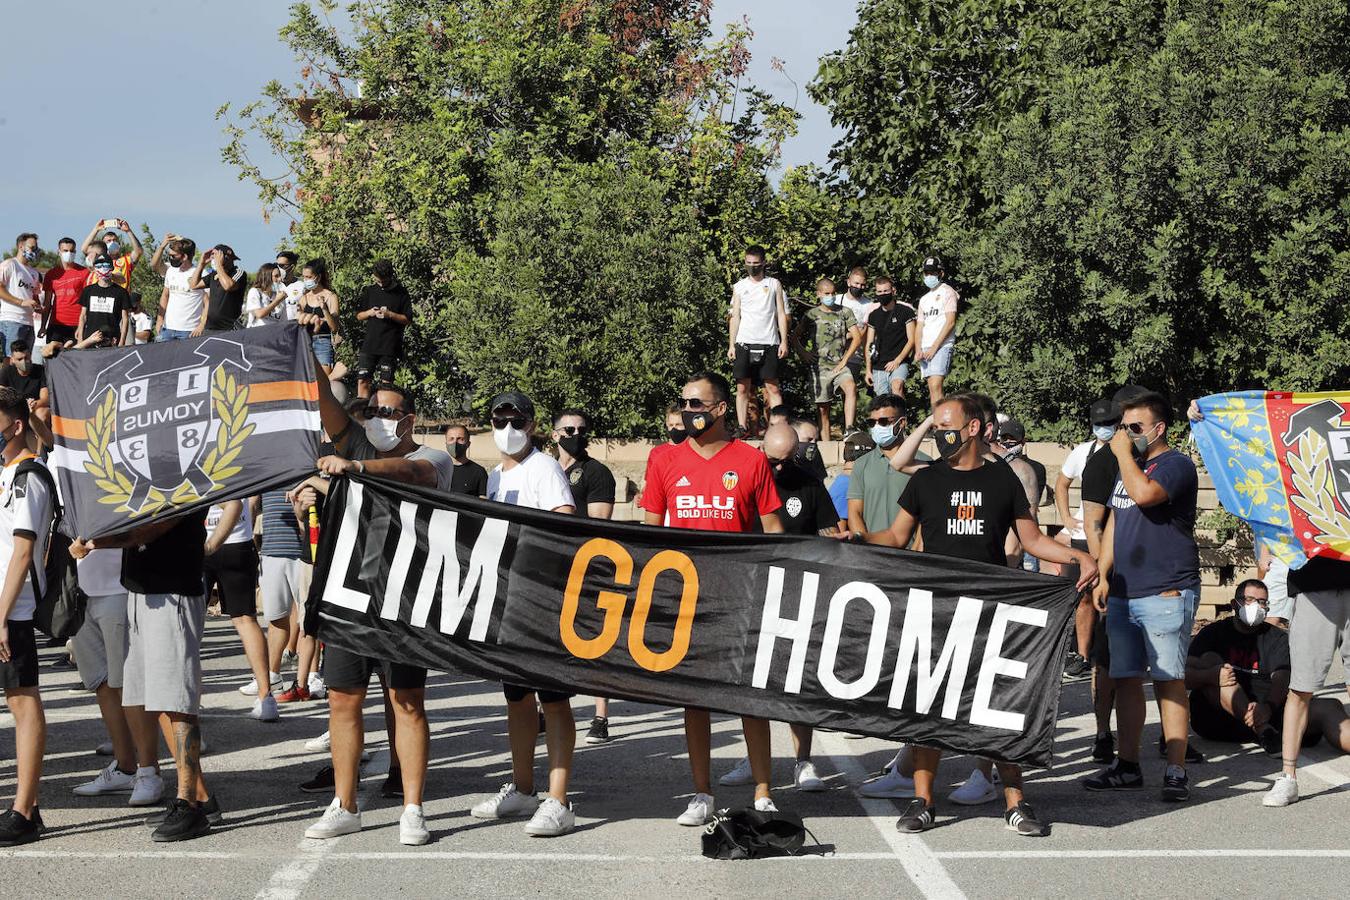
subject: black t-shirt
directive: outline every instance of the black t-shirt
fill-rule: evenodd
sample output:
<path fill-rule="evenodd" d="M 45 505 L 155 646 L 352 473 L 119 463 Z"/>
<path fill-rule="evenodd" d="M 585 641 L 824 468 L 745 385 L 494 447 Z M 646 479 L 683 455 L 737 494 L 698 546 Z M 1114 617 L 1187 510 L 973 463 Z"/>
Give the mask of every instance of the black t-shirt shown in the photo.
<path fill-rule="evenodd" d="M 1232 666 L 1239 685 L 1249 698 L 1257 702 L 1267 702 L 1271 689 L 1271 676 L 1280 669 L 1289 670 L 1291 666 L 1288 635 L 1284 630 L 1265 623 L 1253 631 L 1244 634 L 1237 629 L 1235 619 L 1230 617 L 1209 624 L 1191 639 L 1188 655 L 1197 659 L 1206 653 L 1214 652 L 1226 663 Z"/>
<path fill-rule="evenodd" d="M 122 582 L 129 592 L 148 594 L 170 593 L 188 596 L 201 596 L 203 592 L 203 565 L 207 509 L 180 517 L 172 528 L 143 547 L 131 547 L 124 550 L 122 569 Z"/>
<path fill-rule="evenodd" d="M 226 290 L 220 282 L 215 271 L 202 278 L 208 289 L 208 312 L 206 328 L 213 331 L 232 330 L 238 327 L 247 291 L 247 276 L 238 266 L 229 274 L 234 280 L 233 288 Z"/>
<path fill-rule="evenodd" d="M 899 506 L 917 519 L 926 552 L 1006 566 L 1005 539 L 1016 518 L 1030 515 L 1024 487 L 1007 466 L 984 462 L 974 470 L 955 470 L 942 460 L 914 473 L 899 499 Z"/>
<path fill-rule="evenodd" d="M 1041 463 L 1023 454 L 1022 458 L 1030 465 L 1034 472 L 1037 486 L 1037 501 L 1038 505 L 1043 502 L 1045 495 L 1048 477 L 1046 467 Z"/>
<path fill-rule="evenodd" d="M 1113 451 L 1106 445 L 1095 450 L 1089 457 L 1083 469 L 1080 488 L 1081 498 L 1084 502 L 1091 502 L 1108 507 L 1119 473 L 1119 463 Z"/>
<path fill-rule="evenodd" d="M 823 482 L 795 464 L 788 463 L 775 473 L 774 480 L 782 505 L 779 509 L 779 517 L 786 533 L 797 535 L 816 535 L 822 530 L 835 530 L 839 519 L 832 499 Z"/>
<path fill-rule="evenodd" d="M 1292 596 L 1310 591 L 1343 590 L 1350 586 L 1350 563 L 1333 560 L 1319 556 L 1312 558 L 1301 568 L 1289 572 L 1286 583 L 1288 594 Z"/>
<path fill-rule="evenodd" d="M 365 330 L 362 353 L 373 355 L 399 357 L 402 353 L 402 338 L 406 326 L 400 324 L 389 318 L 370 317 L 364 320 Z M 386 289 L 378 285 L 368 285 L 357 300 L 358 312 L 383 307 L 389 311 L 408 316 L 412 314 L 411 298 L 402 284 Z"/>
<path fill-rule="evenodd" d="M 27 373 L 20 372 L 17 367 L 11 364 L 0 365 L 0 385 L 12 388 L 25 399 L 36 400 L 40 397 L 40 391 L 45 385 L 45 366 L 29 366 Z"/>
<path fill-rule="evenodd" d="M 84 337 L 89 337 L 96 331 L 102 332 L 106 341 L 120 339 L 122 331 L 122 319 L 124 312 L 130 307 L 130 294 L 123 286 L 112 284 L 105 288 L 92 283 L 83 289 L 78 303 L 86 310 L 85 317 Z"/>
<path fill-rule="evenodd" d="M 485 468 L 471 460 L 466 460 L 461 464 L 455 465 L 452 473 L 451 492 L 476 497 L 486 497 L 488 477 Z"/>
<path fill-rule="evenodd" d="M 867 323 L 875 333 L 873 348 L 873 365 L 884 365 L 896 359 L 908 340 L 907 323 L 914 321 L 916 316 L 914 308 L 905 303 L 896 301 L 892 309 L 888 310 L 879 306 L 868 315 Z"/>
<path fill-rule="evenodd" d="M 614 476 L 604 464 L 588 456 L 577 461 L 565 471 L 574 500 L 577 515 L 588 515 L 588 503 L 615 503 L 616 483 Z"/>

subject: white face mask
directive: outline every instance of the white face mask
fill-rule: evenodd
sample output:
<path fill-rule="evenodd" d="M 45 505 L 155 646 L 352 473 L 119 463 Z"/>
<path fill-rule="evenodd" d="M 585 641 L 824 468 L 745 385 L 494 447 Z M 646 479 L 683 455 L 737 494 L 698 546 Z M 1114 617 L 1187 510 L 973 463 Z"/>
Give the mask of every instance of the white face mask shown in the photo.
<path fill-rule="evenodd" d="M 940 279 L 935 275 L 926 275 L 923 279 L 924 285 L 931 290 L 936 288 L 940 284 Z"/>
<path fill-rule="evenodd" d="M 115 256 L 120 249 L 120 244 L 116 241 L 107 241 L 106 246 L 107 252 L 109 256 Z"/>
<path fill-rule="evenodd" d="M 1239 609 L 1238 614 L 1243 623 L 1250 627 L 1256 627 L 1263 623 L 1267 614 L 1267 610 L 1258 603 L 1244 603 Z"/>
<path fill-rule="evenodd" d="M 75 257 L 75 251 L 71 250 L 66 251 L 61 251 L 60 258 L 64 265 L 70 265 L 74 263 Z"/>
<path fill-rule="evenodd" d="M 508 425 L 504 428 L 494 429 L 493 434 L 495 444 L 502 453 L 513 456 L 523 450 L 528 445 L 529 439 L 527 432 L 522 429 L 518 429 Z"/>
<path fill-rule="evenodd" d="M 393 420 L 376 417 L 365 420 L 364 429 L 369 441 L 378 451 L 385 452 L 391 450 L 399 444 L 401 439 L 398 430 L 399 425 L 403 419 Z"/>
<path fill-rule="evenodd" d="M 1102 442 L 1109 442 L 1112 438 L 1116 430 L 1115 426 L 1107 425 L 1102 425 L 1098 426 L 1094 426 L 1092 430 L 1095 438 Z"/>

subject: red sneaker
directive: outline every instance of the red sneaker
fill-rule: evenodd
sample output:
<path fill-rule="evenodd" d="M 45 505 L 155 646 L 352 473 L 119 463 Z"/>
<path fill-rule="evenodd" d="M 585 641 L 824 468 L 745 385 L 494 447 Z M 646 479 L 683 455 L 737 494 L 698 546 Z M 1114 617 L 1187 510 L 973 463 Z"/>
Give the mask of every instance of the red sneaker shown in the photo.
<path fill-rule="evenodd" d="M 308 688 L 294 683 L 292 686 L 282 693 L 275 695 L 275 699 L 277 703 L 285 703 L 311 700 Z"/>

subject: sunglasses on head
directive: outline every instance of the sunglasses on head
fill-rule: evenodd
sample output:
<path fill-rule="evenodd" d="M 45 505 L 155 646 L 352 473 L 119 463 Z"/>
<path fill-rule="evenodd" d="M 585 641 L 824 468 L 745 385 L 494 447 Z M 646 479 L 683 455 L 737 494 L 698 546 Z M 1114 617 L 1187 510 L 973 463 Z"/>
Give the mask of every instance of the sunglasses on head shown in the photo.
<path fill-rule="evenodd" d="M 904 416 L 878 416 L 876 417 L 868 417 L 866 420 L 869 426 L 889 427 L 903 420 Z"/>
<path fill-rule="evenodd" d="M 701 411 L 709 409 L 716 403 L 711 403 L 699 398 L 680 398 L 677 402 L 680 408 L 693 411 Z"/>
<path fill-rule="evenodd" d="M 569 426 L 559 426 L 556 430 L 567 436 L 586 435 L 588 430 L 586 425 L 576 426 L 567 425 Z"/>
<path fill-rule="evenodd" d="M 518 430 L 523 430 L 529 420 L 525 416 L 518 414 L 513 415 L 503 416 L 495 415 L 491 417 L 491 423 L 494 429 L 503 429 L 508 427 L 512 427 Z"/>

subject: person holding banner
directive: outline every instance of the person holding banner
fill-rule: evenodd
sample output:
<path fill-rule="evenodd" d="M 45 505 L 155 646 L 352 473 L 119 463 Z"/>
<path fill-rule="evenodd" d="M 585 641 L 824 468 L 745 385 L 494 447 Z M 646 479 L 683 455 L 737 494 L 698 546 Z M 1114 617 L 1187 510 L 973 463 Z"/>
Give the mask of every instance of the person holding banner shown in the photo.
<path fill-rule="evenodd" d="M 730 385 L 717 373 L 705 372 L 691 376 L 681 392 L 681 418 L 688 439 L 649 457 L 642 500 L 645 525 L 662 525 L 668 514 L 670 526 L 712 531 L 783 533 L 783 526 L 777 514 L 782 505 L 764 454 L 731 436 L 727 422 L 731 407 Z M 676 822 L 688 826 L 705 825 L 715 810 L 711 787 L 711 716 L 707 709 L 686 708 L 685 730 L 695 794 Z M 770 793 L 772 760 L 769 721 L 744 715 L 742 721 L 757 810 L 776 811 Z"/>
<path fill-rule="evenodd" d="M 889 529 L 867 533 L 853 532 L 854 541 L 901 548 L 908 546 L 917 529 L 922 538 L 923 551 L 1006 567 L 1005 539 L 1012 528 L 1026 551 L 1047 562 L 1081 567 L 1077 585 L 1080 592 L 1097 581 L 1097 565 L 1089 554 L 1058 543 L 1041 532 L 1033 519 L 1023 486 L 1007 467 L 986 460 L 986 414 L 979 403 L 968 395 L 952 395 L 940 400 L 932 418 L 933 434 L 942 460 L 915 471 L 899 500 L 899 511 Z M 915 798 L 895 825 L 903 833 L 918 833 L 935 826 L 934 781 L 942 751 L 923 747 L 913 747 Z M 1006 801 L 1005 826 L 1023 836 L 1045 836 L 1047 830 L 1023 795 L 1020 766 L 998 763 Z"/>

